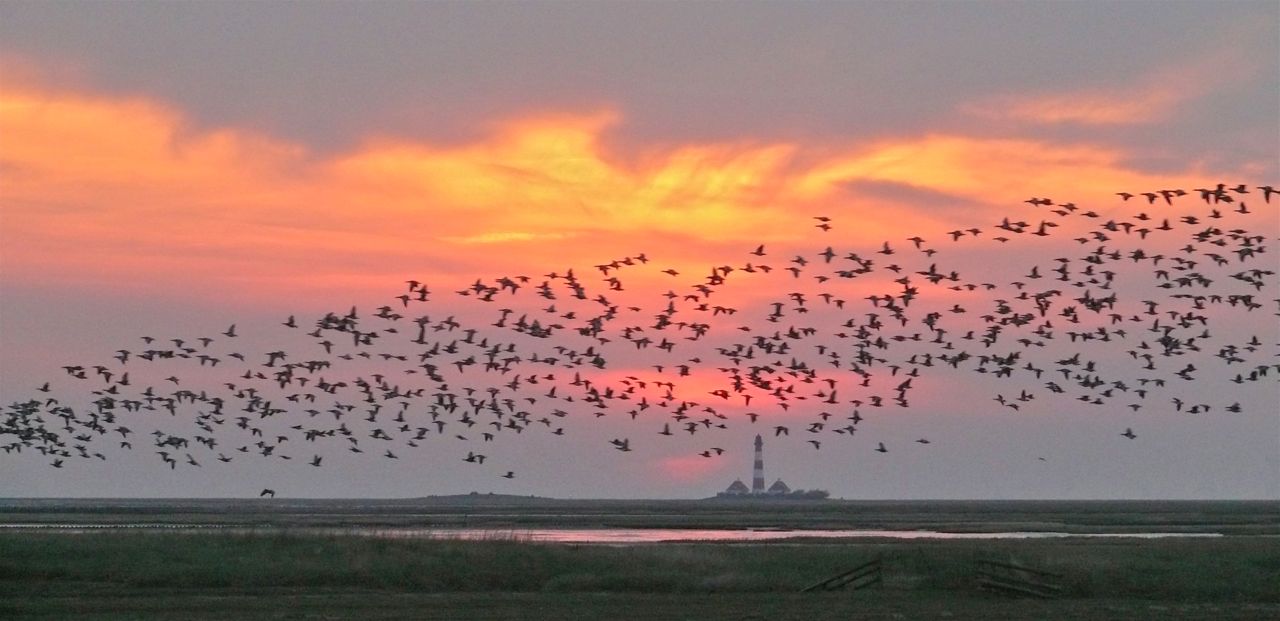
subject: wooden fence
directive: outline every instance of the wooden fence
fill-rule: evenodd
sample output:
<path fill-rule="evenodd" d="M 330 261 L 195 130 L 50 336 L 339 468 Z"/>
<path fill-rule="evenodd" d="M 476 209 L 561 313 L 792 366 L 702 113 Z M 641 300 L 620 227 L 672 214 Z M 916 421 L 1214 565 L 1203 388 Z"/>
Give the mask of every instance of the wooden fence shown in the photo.
<path fill-rule="evenodd" d="M 1061 579 L 1062 575 L 1009 562 L 989 560 L 979 560 L 977 564 L 976 575 L 979 588 L 1011 595 L 1026 596 L 1046 599 L 1059 597 L 1062 593 Z"/>
<path fill-rule="evenodd" d="M 882 582 L 882 559 L 878 557 L 870 561 L 852 569 L 802 589 L 802 592 L 829 591 L 838 590 L 848 587 L 855 590 L 867 587 Z"/>

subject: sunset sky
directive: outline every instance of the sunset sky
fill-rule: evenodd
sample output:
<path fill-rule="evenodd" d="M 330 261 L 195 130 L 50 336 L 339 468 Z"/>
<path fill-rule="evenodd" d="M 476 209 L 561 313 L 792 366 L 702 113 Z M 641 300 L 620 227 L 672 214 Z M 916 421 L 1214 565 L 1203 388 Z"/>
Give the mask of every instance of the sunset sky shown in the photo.
<path fill-rule="evenodd" d="M 191 340 L 238 325 L 242 346 L 261 352 L 280 346 L 283 319 L 399 303 L 408 278 L 428 283 L 440 300 L 439 316 L 482 311 L 452 293 L 480 279 L 574 271 L 603 287 L 594 265 L 644 253 L 649 263 L 625 271 L 625 303 L 660 310 L 667 290 L 696 284 L 714 265 L 743 265 L 763 243 L 777 266 L 831 246 L 872 256 L 885 240 L 907 249 L 914 234 L 941 245 L 953 229 L 1043 218 L 1025 199 L 1049 196 L 1123 219 L 1147 205 L 1122 204 L 1115 192 L 1280 182 L 1280 6 L 1275 2 L 831 2 L 791 3 L 543 2 L 105 3 L 0 1 L 0 405 L 30 398 L 48 380 L 73 402 L 62 366 L 102 364 L 145 334 Z M 1010 416 L 970 374 L 922 376 L 911 408 L 869 419 L 857 446 L 830 439 L 816 452 L 798 435 L 767 439 L 769 478 L 850 498 L 1280 498 L 1280 396 L 1275 379 L 1248 388 L 1208 379 L 1194 391 L 1244 405 L 1244 413 L 1191 416 L 1154 403 L 1138 415 L 1036 401 L 1034 410 Z M 290 496 L 418 496 L 472 491 L 580 497 L 702 497 L 750 475 L 750 438 L 773 427 L 739 425 L 713 440 L 726 454 L 704 459 L 702 439 L 664 443 L 623 419 L 574 412 L 564 426 L 572 437 L 505 439 L 502 467 L 475 469 L 443 446 L 395 461 L 333 454 L 324 468 L 257 461 L 170 470 L 145 449 L 54 469 L 38 454 L 0 455 L 0 496 L 243 496 L 270 485 Z M 1031 243 L 977 243 L 937 259 L 980 280 L 1005 283 L 1080 247 L 1067 236 Z M 744 310 L 724 325 L 776 329 L 765 321 L 769 302 L 790 292 L 787 275 L 755 288 L 741 283 L 718 299 Z M 1265 205 L 1258 193 L 1239 224 L 1276 242 L 1280 198 Z M 1263 362 L 1276 362 L 1275 304 L 1233 328 L 1263 336 Z M 620 348 L 607 377 L 616 381 L 653 363 Z M 718 385 L 711 369 L 684 381 L 704 396 Z M 607 443 L 625 434 L 638 446 L 624 455 Z M 780 419 L 803 430 L 805 415 L 779 412 Z M 984 304 L 959 292 L 936 302 Z M 831 233 L 815 230 L 813 216 L 831 217 Z M 473 323 L 492 323 L 495 310 L 486 306 Z M 543 300 L 509 303 L 533 313 Z M 1139 431 L 1136 442 L 1117 437 L 1127 426 Z M 1257 263 L 1278 270 L 1274 251 Z"/>

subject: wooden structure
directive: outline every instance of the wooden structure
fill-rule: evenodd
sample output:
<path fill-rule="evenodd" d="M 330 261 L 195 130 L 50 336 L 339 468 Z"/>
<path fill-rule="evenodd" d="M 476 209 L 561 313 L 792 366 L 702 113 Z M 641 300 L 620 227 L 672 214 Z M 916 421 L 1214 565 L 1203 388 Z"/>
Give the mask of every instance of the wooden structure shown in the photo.
<path fill-rule="evenodd" d="M 1063 575 L 1004 561 L 986 560 L 978 560 L 976 571 L 978 588 L 995 591 L 1007 595 L 1033 597 L 1046 599 L 1060 597 L 1063 589 L 1060 583 Z"/>
<path fill-rule="evenodd" d="M 855 590 L 882 583 L 882 559 L 878 557 L 852 569 L 802 589 L 802 592 L 829 591 L 843 589 L 847 587 Z"/>

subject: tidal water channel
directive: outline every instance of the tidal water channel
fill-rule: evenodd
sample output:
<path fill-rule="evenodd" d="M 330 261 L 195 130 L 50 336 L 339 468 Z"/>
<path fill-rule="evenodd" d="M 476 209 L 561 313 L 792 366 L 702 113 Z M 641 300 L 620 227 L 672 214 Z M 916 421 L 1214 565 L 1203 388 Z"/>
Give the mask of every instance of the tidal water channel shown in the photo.
<path fill-rule="evenodd" d="M 1220 533 L 1147 532 L 1077 533 L 1042 531 L 974 532 L 948 532 L 932 530 L 871 530 L 849 529 L 825 530 L 791 529 L 664 529 L 642 528 L 438 528 L 361 526 L 347 527 L 252 527 L 212 524 L 173 524 L 151 523 L 92 525 L 82 524 L 13 523 L 0 525 L 0 529 L 9 529 L 72 534 L 109 531 L 144 531 L 188 533 L 274 534 L 284 532 L 293 534 L 411 539 L 447 539 L 481 541 L 509 541 L 584 544 L 634 544 L 680 542 L 749 542 L 812 539 L 945 539 L 949 540 L 1038 539 L 1075 537 L 1096 538 L 1189 538 L 1222 537 Z"/>

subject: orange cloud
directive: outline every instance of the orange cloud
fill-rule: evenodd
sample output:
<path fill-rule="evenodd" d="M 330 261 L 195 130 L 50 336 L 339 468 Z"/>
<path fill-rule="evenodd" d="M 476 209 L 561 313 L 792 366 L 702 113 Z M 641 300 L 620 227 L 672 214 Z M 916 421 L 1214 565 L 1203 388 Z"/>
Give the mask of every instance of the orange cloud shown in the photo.
<path fill-rule="evenodd" d="M 1000 97 L 964 107 L 965 111 L 989 118 L 1005 118 L 1020 121 L 1049 124 L 1062 123 L 1075 123 L 1091 125 L 1148 124 L 1167 120 L 1177 106 L 1196 95 L 1200 88 L 1190 92 L 1173 85 L 1154 82 L 1119 91 L 1097 90 L 1060 95 Z"/>
<path fill-rule="evenodd" d="M 443 208 L 471 216 L 474 224 L 486 224 L 485 230 L 454 239 L 469 241 L 494 241 L 565 237 L 567 231 L 627 231 L 640 234 L 694 232 L 709 240 L 740 238 L 761 229 L 779 213 L 767 205 L 792 146 L 692 146 L 650 155 L 632 169 L 609 160 L 599 143 L 600 136 L 618 117 L 610 113 L 581 117 L 553 117 L 508 122 L 482 143 L 444 149 L 408 144 L 374 143 L 332 165 L 336 177 L 371 194 L 368 198 L 400 205 L 406 214 Z"/>
<path fill-rule="evenodd" d="M 1109 198 L 1118 189 L 1178 187 L 1202 173 L 1152 175 L 1125 167 L 1126 153 L 1114 148 L 956 135 L 907 136 L 837 149 L 786 143 L 738 142 L 657 147 L 618 160 L 601 147 L 601 136 L 622 120 L 617 112 L 512 119 L 472 143 L 444 147 L 380 137 L 348 153 L 323 158 L 302 146 L 241 128 L 195 129 L 179 111 L 153 100 L 54 90 L 11 78 L 0 87 L 0 192 L 7 281 L 181 291 L 186 295 L 272 299 L 309 293 L 383 294 L 404 277 L 452 279 L 588 265 L 646 251 L 653 260 L 649 275 L 633 269 L 640 283 L 686 289 L 729 257 L 740 268 L 756 245 L 767 242 L 775 269 L 815 239 L 811 214 L 832 216 L 831 244 L 857 248 L 903 237 L 902 230 L 936 232 L 958 221 L 972 225 L 973 209 L 1005 210 L 1030 196 L 1070 189 L 1072 200 Z M 957 214 L 947 206 L 860 191 L 860 182 L 914 188 L 968 202 L 970 210 Z M 656 273 L 667 267 L 682 273 L 679 279 Z"/>
<path fill-rule="evenodd" d="M 1168 120 L 1182 104 L 1209 94 L 1226 82 L 1247 76 L 1253 63 L 1237 50 L 1224 50 L 1183 64 L 1158 70 L 1127 84 L 1108 88 L 1096 88 L 1064 93 L 998 96 L 962 106 L 962 111 L 984 117 L 1047 124 L 1119 125 L 1156 123 Z"/>
<path fill-rule="evenodd" d="M 834 187 L 860 180 L 891 182 L 964 198 L 981 204 L 998 205 L 1005 209 L 1030 197 L 1069 191 L 1069 200 L 1113 200 L 1115 192 L 1128 188 L 1154 188 L 1179 187 L 1199 178 L 1199 174 L 1151 174 L 1133 170 L 1123 165 L 1128 154 L 1117 149 L 1086 144 L 1061 145 L 1029 140 L 985 138 L 935 134 L 916 138 L 887 141 L 861 149 L 856 154 L 834 157 L 806 171 L 795 187 L 799 197 L 815 197 L 829 194 Z M 930 206 L 918 206 L 918 212 L 929 215 Z"/>

